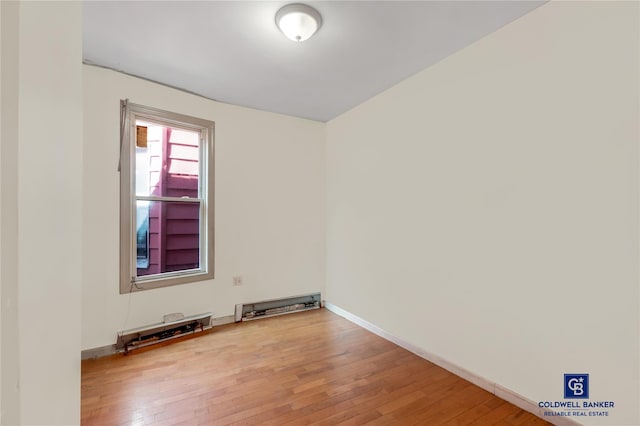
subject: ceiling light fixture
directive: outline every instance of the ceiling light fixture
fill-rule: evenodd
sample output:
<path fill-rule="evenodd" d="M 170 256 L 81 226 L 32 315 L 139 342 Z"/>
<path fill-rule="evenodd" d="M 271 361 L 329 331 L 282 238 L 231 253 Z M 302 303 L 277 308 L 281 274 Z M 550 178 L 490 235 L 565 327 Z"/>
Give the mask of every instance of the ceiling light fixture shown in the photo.
<path fill-rule="evenodd" d="M 276 14 L 275 21 L 277 26 L 287 38 L 297 42 L 301 42 L 310 38 L 322 25 L 322 18 L 318 11 L 308 5 L 302 4 L 290 4 L 280 8 Z"/>

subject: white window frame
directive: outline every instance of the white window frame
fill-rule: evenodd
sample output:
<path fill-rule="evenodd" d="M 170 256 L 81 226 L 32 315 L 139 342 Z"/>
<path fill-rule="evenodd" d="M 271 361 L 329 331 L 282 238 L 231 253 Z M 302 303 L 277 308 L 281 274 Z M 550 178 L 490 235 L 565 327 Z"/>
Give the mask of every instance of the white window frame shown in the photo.
<path fill-rule="evenodd" d="M 214 278 L 214 123 L 215 122 L 123 101 L 121 101 L 121 124 L 120 193 L 120 293 L 122 294 L 212 279 Z M 136 198 L 135 185 L 135 147 L 136 123 L 138 119 L 189 131 L 200 132 L 200 157 L 199 198 L 193 202 L 200 202 L 200 257 L 199 268 L 137 277 L 136 222 Z M 161 198 L 166 201 L 168 197 L 150 197 L 144 197 L 151 202 L 155 198 Z M 173 201 L 186 202 L 184 198 L 177 198 Z"/>

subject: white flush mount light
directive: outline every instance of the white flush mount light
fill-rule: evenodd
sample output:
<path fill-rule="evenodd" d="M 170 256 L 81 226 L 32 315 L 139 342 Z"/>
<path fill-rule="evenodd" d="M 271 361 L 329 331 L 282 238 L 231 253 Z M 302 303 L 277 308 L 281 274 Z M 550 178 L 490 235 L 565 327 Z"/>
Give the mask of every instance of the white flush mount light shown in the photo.
<path fill-rule="evenodd" d="M 276 14 L 275 22 L 278 27 L 286 37 L 294 41 L 299 42 L 305 41 L 313 35 L 320 27 L 322 23 L 322 18 L 318 11 L 308 5 L 300 4 L 290 4 L 281 8 Z"/>

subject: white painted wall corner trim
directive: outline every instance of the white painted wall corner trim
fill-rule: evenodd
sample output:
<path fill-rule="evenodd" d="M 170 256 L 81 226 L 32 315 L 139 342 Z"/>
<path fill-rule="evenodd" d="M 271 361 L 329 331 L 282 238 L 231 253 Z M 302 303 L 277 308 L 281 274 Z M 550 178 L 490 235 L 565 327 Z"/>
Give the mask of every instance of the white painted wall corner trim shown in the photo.
<path fill-rule="evenodd" d="M 417 355 L 422 358 L 435 364 L 501 398 L 514 405 L 558 426 L 572 426 L 581 425 L 581 423 L 567 417 L 544 417 L 543 412 L 550 409 L 539 408 L 537 403 L 507 388 L 478 375 L 411 343 L 403 339 L 399 338 L 377 326 L 329 302 L 325 300 L 323 304 L 326 309 L 383 338 Z"/>

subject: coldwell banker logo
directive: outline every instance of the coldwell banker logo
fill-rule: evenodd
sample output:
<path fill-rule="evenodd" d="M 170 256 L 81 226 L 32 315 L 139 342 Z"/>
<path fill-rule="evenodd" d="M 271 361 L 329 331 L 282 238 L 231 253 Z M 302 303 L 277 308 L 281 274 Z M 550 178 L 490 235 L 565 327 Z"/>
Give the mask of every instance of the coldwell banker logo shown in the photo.
<path fill-rule="evenodd" d="M 564 399 L 589 399 L 589 374 L 564 374 Z"/>
<path fill-rule="evenodd" d="M 543 414 L 545 416 L 591 417 L 596 416 L 609 416 L 611 411 L 616 407 L 614 401 L 604 400 L 593 401 L 589 400 L 589 374 L 574 374 L 564 374 L 564 401 L 539 401 L 538 406 L 544 409 Z"/>

